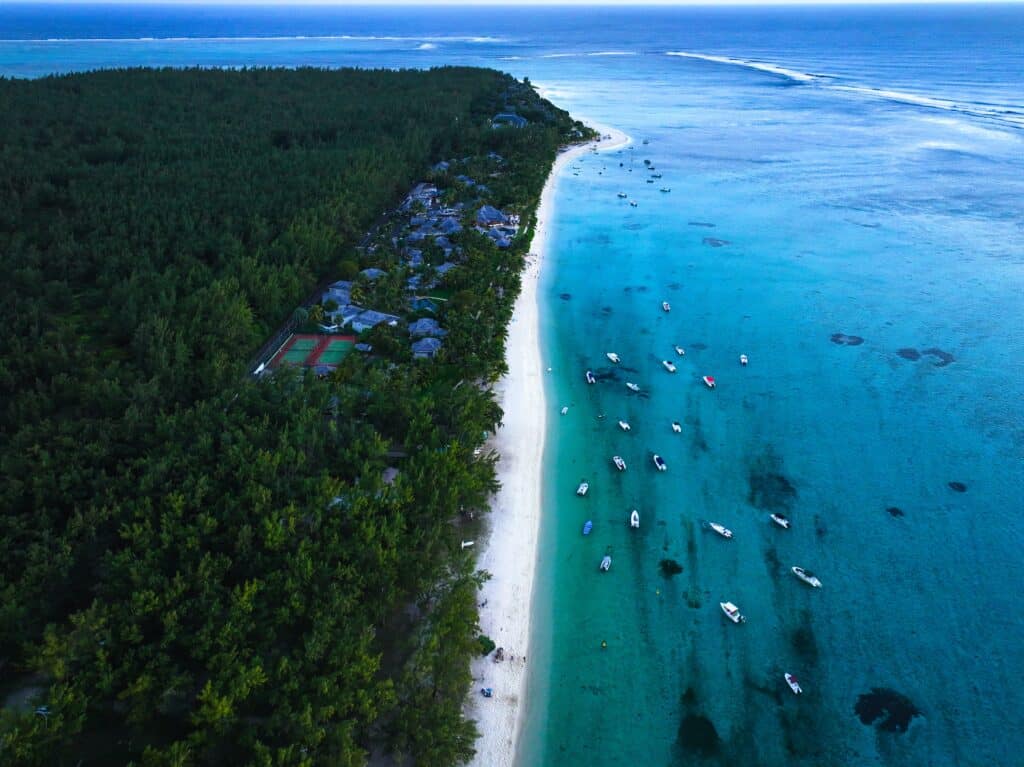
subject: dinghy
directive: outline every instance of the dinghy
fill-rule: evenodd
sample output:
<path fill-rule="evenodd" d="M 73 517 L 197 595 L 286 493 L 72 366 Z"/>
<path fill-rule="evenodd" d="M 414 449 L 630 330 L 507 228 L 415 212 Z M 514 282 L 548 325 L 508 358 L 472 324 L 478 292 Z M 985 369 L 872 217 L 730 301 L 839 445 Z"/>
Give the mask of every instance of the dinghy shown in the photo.
<path fill-rule="evenodd" d="M 569 409 L 567 406 L 563 406 L 560 411 L 563 416 L 567 414 Z"/>
<path fill-rule="evenodd" d="M 589 489 L 589 484 L 586 482 L 581 482 L 577 489 L 576 494 L 579 496 L 585 496 Z"/>
<path fill-rule="evenodd" d="M 713 531 L 725 538 L 730 539 L 733 537 L 732 531 L 720 524 L 715 522 L 709 522 L 708 525 Z"/>
<path fill-rule="evenodd" d="M 794 694 L 802 694 L 803 690 L 795 676 L 785 672 L 784 677 L 787 684 Z"/>
<path fill-rule="evenodd" d="M 685 355 L 685 351 L 681 346 L 675 345 L 674 348 L 675 352 L 680 356 L 684 356 Z"/>
<path fill-rule="evenodd" d="M 815 588 L 821 588 L 822 585 L 820 580 L 811 572 L 800 567 L 795 566 L 790 569 L 798 579 Z"/>
<path fill-rule="evenodd" d="M 599 568 L 602 571 L 607 572 L 610 568 L 612 562 L 611 551 L 610 546 L 606 551 L 606 553 L 602 559 Z"/>
<path fill-rule="evenodd" d="M 630 528 L 639 528 L 640 524 L 639 515 L 638 511 L 635 508 L 630 515 Z"/>
<path fill-rule="evenodd" d="M 716 387 L 716 382 L 713 376 L 704 375 L 702 378 L 703 381 L 708 388 L 713 389 Z"/>
<path fill-rule="evenodd" d="M 629 423 L 623 420 L 619 420 L 618 424 L 623 431 L 630 431 L 631 427 Z"/>
<path fill-rule="evenodd" d="M 669 302 L 663 300 L 662 305 L 663 311 L 668 312 L 670 312 L 671 308 Z"/>
<path fill-rule="evenodd" d="M 626 464 L 621 456 L 615 455 L 612 459 L 614 464 L 619 471 L 624 471 L 626 468 Z"/>
<path fill-rule="evenodd" d="M 667 471 L 667 466 L 664 460 L 657 454 L 653 454 L 653 461 L 656 467 L 660 471 Z"/>
<path fill-rule="evenodd" d="M 747 366 L 748 362 L 748 358 L 746 354 L 741 354 L 739 358 L 739 359 L 741 366 Z"/>
<path fill-rule="evenodd" d="M 672 428 L 673 432 L 677 433 L 681 433 L 682 430 L 681 425 L 679 422 L 672 422 Z"/>
<path fill-rule="evenodd" d="M 637 384 L 630 382 L 626 382 L 626 387 L 634 392 L 639 392 L 640 388 Z"/>
<path fill-rule="evenodd" d="M 670 373 L 675 373 L 677 369 L 675 365 L 671 362 L 667 360 L 662 360 L 662 364 L 666 370 Z"/>
<path fill-rule="evenodd" d="M 789 519 L 784 516 L 784 515 L 776 513 L 772 513 L 770 517 L 773 522 L 784 529 L 789 529 L 791 523 Z"/>
<path fill-rule="evenodd" d="M 611 352 L 607 352 L 606 357 L 613 363 L 619 363 L 620 359 L 617 353 Z"/>
<path fill-rule="evenodd" d="M 584 536 L 588 536 L 591 532 L 593 527 L 593 523 L 591 520 L 587 520 L 583 526 L 582 533 Z"/>
<path fill-rule="evenodd" d="M 587 370 L 585 375 L 585 379 L 588 384 L 592 384 L 596 383 L 596 378 L 591 370 Z"/>
<path fill-rule="evenodd" d="M 740 612 L 738 607 L 734 604 L 730 602 L 724 602 L 719 604 L 723 611 L 731 621 L 738 624 L 745 622 L 745 618 Z"/>

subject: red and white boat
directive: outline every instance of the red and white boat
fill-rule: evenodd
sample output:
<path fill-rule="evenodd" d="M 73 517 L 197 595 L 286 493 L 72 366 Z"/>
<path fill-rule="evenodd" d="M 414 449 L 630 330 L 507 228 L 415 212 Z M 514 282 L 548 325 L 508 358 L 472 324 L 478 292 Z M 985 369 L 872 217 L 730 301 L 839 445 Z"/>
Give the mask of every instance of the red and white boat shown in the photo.
<path fill-rule="evenodd" d="M 706 375 L 702 377 L 703 381 L 708 388 L 714 389 L 716 386 L 716 382 L 713 376 Z"/>
<path fill-rule="evenodd" d="M 795 676 L 789 673 L 785 673 L 784 676 L 786 682 L 794 694 L 802 694 L 803 690 Z"/>

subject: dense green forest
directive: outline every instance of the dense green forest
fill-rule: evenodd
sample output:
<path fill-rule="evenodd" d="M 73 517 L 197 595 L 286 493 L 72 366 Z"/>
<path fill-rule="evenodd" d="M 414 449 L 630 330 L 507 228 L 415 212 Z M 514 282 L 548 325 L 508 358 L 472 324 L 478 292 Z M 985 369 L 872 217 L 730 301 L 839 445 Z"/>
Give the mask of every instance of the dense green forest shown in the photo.
<path fill-rule="evenodd" d="M 460 714 L 477 644 L 476 597 L 482 575 L 458 545 L 469 510 L 483 510 L 496 486 L 493 457 L 477 450 L 502 416 L 486 384 L 503 371 L 503 343 L 530 231 L 504 250 L 470 229 L 459 240 L 466 257 L 447 285 L 445 352 L 434 362 L 412 362 L 402 331 L 384 327 L 369 331 L 375 354 L 351 356 L 327 379 L 287 371 L 256 380 L 246 375 L 251 356 L 318 284 L 385 257 L 356 245 L 437 161 L 501 153 L 503 170 L 489 181 L 491 202 L 531 215 L 558 146 L 583 134 L 582 127 L 509 76 L 481 69 L 443 68 L 429 71 L 215 70 L 122 70 L 0 83 L 0 431 L 0 763 L 15 765 L 362 765 L 372 752 L 427 765 L 454 765 L 471 755 L 476 731 Z M 489 118 L 511 105 L 531 121 L 526 128 L 492 129 Z"/>

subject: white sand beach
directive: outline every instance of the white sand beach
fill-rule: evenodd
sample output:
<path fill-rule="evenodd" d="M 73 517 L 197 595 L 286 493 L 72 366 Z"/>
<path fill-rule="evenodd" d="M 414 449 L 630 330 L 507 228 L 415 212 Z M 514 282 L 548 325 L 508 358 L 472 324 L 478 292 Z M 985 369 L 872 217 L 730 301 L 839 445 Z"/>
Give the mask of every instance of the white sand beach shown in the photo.
<path fill-rule="evenodd" d="M 574 146 L 559 155 L 545 185 L 537 214 L 537 224 L 509 331 L 507 353 L 509 372 L 495 387 L 505 416 L 492 446 L 501 456 L 497 471 L 502 487 L 493 501 L 486 544 L 479 555 L 478 566 L 492 575 L 481 591 L 480 629 L 504 649 L 505 661 L 494 662 L 493 655 L 475 660 L 473 667 L 475 684 L 466 707 L 466 715 L 476 720 L 481 733 L 471 765 L 479 767 L 513 767 L 521 729 L 530 633 L 530 621 L 541 507 L 542 465 L 548 411 L 543 380 L 546 370 L 541 357 L 538 316 L 538 282 L 548 243 L 558 181 L 565 167 L 576 158 L 596 147 L 603 152 L 630 144 L 627 134 L 587 121 L 602 137 L 600 141 Z M 484 698 L 480 693 L 480 687 L 492 687 L 494 697 Z"/>

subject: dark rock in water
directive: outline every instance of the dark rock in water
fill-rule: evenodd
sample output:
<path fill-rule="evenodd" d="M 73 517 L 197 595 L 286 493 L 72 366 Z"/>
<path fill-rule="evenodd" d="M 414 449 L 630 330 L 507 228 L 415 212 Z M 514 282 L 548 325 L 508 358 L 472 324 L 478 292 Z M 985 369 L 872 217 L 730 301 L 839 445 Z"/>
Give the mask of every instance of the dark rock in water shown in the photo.
<path fill-rule="evenodd" d="M 938 361 L 934 363 L 934 367 L 944 367 L 955 361 L 954 355 L 948 352 L 932 347 L 934 348 L 925 349 L 921 351 L 921 355 L 927 355 L 935 357 Z"/>
<path fill-rule="evenodd" d="M 702 239 L 702 243 L 711 247 L 715 247 L 716 248 L 726 246 L 730 244 L 730 241 L 722 239 L 710 237 L 706 237 Z"/>
<path fill-rule="evenodd" d="M 967 489 L 967 485 L 961 482 L 957 481 L 949 481 L 948 486 L 954 491 L 960 493 L 964 493 Z"/>
<path fill-rule="evenodd" d="M 627 292 L 628 293 L 632 292 L 632 287 L 630 286 L 626 286 L 623 288 L 623 292 Z"/>
<path fill-rule="evenodd" d="M 891 516 L 896 517 L 901 517 L 905 516 L 903 510 L 898 507 L 892 506 L 885 509 Z"/>
<path fill-rule="evenodd" d="M 624 229 L 631 231 L 638 231 L 646 228 L 648 224 L 640 223 L 630 223 L 623 226 Z"/>
<path fill-rule="evenodd" d="M 697 753 L 703 756 L 711 756 L 718 752 L 720 739 L 712 722 L 704 716 L 692 714 L 687 714 L 681 721 L 678 731 L 678 741 L 683 748 Z"/>
<path fill-rule="evenodd" d="M 676 291 L 680 289 L 681 288 L 681 284 L 677 282 L 672 282 L 674 283 L 669 283 L 667 287 L 671 290 Z"/>
<path fill-rule="evenodd" d="M 818 649 L 815 636 L 810 625 L 803 625 L 793 631 L 791 639 L 791 643 L 794 650 L 806 663 L 813 664 L 817 662 L 818 658 Z"/>
<path fill-rule="evenodd" d="M 888 732 L 906 733 L 912 719 L 921 713 L 909 698 L 889 688 L 872 688 L 871 692 L 860 695 L 855 706 L 855 712 L 863 724 L 870 725 L 876 722 L 879 729 Z"/>
<path fill-rule="evenodd" d="M 681 697 L 681 702 L 686 705 L 693 705 L 697 703 L 697 694 L 692 686 L 687 688 L 683 695 Z"/>
<path fill-rule="evenodd" d="M 860 345 L 865 341 L 862 337 L 854 335 L 850 335 L 843 333 L 835 333 L 831 335 L 830 340 L 837 345 L 856 346 Z"/>
<path fill-rule="evenodd" d="M 613 313 L 613 308 L 610 306 L 605 306 L 601 308 L 601 314 L 605 316 L 611 316 Z"/>
<path fill-rule="evenodd" d="M 776 511 L 786 511 L 792 506 L 797 494 L 796 488 L 784 475 L 770 471 L 766 472 L 755 470 L 750 473 L 748 480 L 749 486 L 748 500 L 752 505 L 763 510 Z"/>
<path fill-rule="evenodd" d="M 640 285 L 642 286 L 637 286 L 636 289 L 638 292 L 645 293 L 649 292 L 649 287 L 645 285 Z"/>
<path fill-rule="evenodd" d="M 691 350 L 705 350 L 709 347 L 705 344 L 700 342 L 696 342 L 689 344 L 687 348 Z"/>
<path fill-rule="evenodd" d="M 707 222 L 693 221 L 689 221 L 687 225 L 699 227 L 714 228 L 716 225 L 713 223 Z"/>
<path fill-rule="evenodd" d="M 659 566 L 661 573 L 664 577 L 672 577 L 683 572 L 683 567 L 676 560 L 667 558 L 660 561 Z"/>
<path fill-rule="evenodd" d="M 915 348 L 902 348 L 897 351 L 898 356 L 904 359 L 912 361 L 916 361 L 920 359 L 921 355 Z"/>
<path fill-rule="evenodd" d="M 559 293 L 559 298 L 564 301 L 568 301 L 571 300 L 571 294 L 569 293 Z"/>

